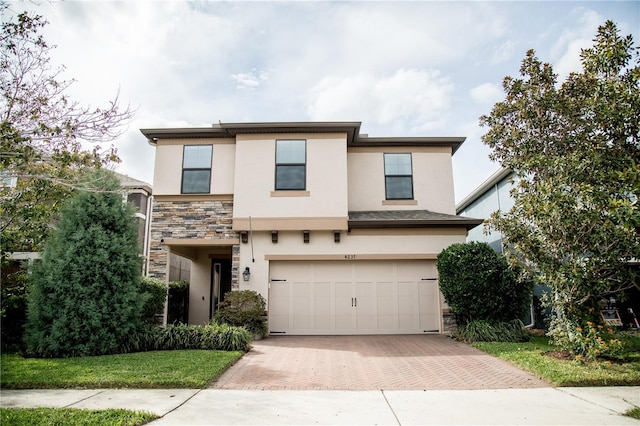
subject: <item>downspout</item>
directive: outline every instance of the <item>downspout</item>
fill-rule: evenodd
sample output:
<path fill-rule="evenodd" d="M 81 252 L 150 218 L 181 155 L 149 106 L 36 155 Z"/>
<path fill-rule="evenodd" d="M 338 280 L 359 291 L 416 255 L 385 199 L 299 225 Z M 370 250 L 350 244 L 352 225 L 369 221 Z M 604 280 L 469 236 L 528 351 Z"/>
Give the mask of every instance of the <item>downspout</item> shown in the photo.
<path fill-rule="evenodd" d="M 152 206 L 154 197 L 151 193 L 148 198 L 147 204 L 147 208 L 145 226 L 145 231 L 143 247 L 143 251 L 145 259 L 144 272 L 144 276 L 148 277 L 150 261 L 150 233 L 152 217 Z"/>

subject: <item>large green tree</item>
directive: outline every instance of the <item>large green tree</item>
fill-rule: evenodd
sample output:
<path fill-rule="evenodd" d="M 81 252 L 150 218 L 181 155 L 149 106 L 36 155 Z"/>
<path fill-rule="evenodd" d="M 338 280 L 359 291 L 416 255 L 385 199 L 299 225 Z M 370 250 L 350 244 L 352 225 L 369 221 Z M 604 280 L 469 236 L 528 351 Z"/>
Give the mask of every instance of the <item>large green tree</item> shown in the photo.
<path fill-rule="evenodd" d="M 517 173 L 517 184 L 512 193 L 515 203 L 512 210 L 494 213 L 488 224 L 502 233 L 511 253 L 511 260 L 525 267 L 539 282 L 551 288 L 550 304 L 556 317 L 550 334 L 557 336 L 566 335 L 578 323 L 586 319 L 600 299 L 616 295 L 637 284 L 638 274 L 629 263 L 640 258 L 639 226 L 640 160 L 640 74 L 638 51 L 631 36 L 622 37 L 613 21 L 609 21 L 598 28 L 592 47 L 581 51 L 582 70 L 571 74 L 560 84 L 550 64 L 539 61 L 533 50 L 527 53 L 520 69 L 520 78 L 506 77 L 503 82 L 506 98 L 494 106 L 490 114 L 481 117 L 480 123 L 489 128 L 482 141 L 492 148 L 492 158 Z"/>
<path fill-rule="evenodd" d="M 34 268 L 32 288 L 29 297 L 29 305 L 25 339 L 27 350 L 32 356 L 57 357 L 107 354 L 114 352 L 139 325 L 142 301 L 139 291 L 140 279 L 140 263 L 137 240 L 137 226 L 132 205 L 123 201 L 118 179 L 109 172 L 104 170 L 96 172 L 99 176 L 91 178 L 88 182 L 98 182 L 96 191 L 81 191 L 67 202 L 61 210 L 59 219 L 44 247 L 42 263 Z"/>
<path fill-rule="evenodd" d="M 8 4 L 0 2 L 0 13 L 2 17 L 0 61 L 0 176 L 2 180 L 0 187 L 0 228 L 2 232 L 0 240 L 0 254 L 4 260 L 6 251 L 37 251 L 45 237 L 50 224 L 61 203 L 77 189 L 89 189 L 79 177 L 83 169 L 101 167 L 119 161 L 114 148 L 101 149 L 100 144 L 111 141 L 121 134 L 124 124 L 133 116 L 129 108 L 120 109 L 117 95 L 105 109 L 85 106 L 70 98 L 66 93 L 75 80 L 62 80 L 64 68 L 52 66 L 49 55 L 54 46 L 47 44 L 41 33 L 47 22 L 43 17 L 26 12 L 14 14 Z"/>

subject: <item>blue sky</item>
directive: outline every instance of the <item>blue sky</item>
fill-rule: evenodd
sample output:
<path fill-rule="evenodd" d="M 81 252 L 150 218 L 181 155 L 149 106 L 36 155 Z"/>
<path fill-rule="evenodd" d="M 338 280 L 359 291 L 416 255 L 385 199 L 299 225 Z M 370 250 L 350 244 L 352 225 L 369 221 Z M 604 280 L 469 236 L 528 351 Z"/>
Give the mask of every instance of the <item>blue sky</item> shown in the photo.
<path fill-rule="evenodd" d="M 612 19 L 624 35 L 633 34 L 636 45 L 640 44 L 640 1 L 518 1 L 306 2 L 130 1 L 126 2 L 92 1 L 47 2 L 10 2 L 12 12 L 29 9 L 48 18 L 45 39 L 58 47 L 51 56 L 54 63 L 66 66 L 66 77 L 77 79 L 69 93 L 81 102 L 95 106 L 106 105 L 119 89 L 121 102 L 136 108 L 135 118 L 128 124 L 127 131 L 114 143 L 123 161 L 115 170 L 146 182 L 152 183 L 154 150 L 140 133 L 139 128 L 207 126 L 217 122 L 272 121 L 362 121 L 361 131 L 372 136 L 466 136 L 467 140 L 453 158 L 456 201 L 460 201 L 499 167 L 488 159 L 489 150 L 482 144 L 478 117 L 491 111 L 492 104 L 503 99 L 501 84 L 506 75 L 516 76 L 527 49 L 535 49 L 540 60 L 551 63 L 561 79 L 572 71 L 578 71 L 580 48 L 589 47 L 599 25 Z"/>

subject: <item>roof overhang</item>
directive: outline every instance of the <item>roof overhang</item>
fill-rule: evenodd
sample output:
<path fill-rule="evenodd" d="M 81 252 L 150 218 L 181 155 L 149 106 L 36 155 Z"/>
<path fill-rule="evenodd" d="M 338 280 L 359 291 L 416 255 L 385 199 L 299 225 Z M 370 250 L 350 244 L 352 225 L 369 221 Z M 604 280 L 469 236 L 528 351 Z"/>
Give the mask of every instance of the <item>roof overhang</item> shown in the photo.
<path fill-rule="evenodd" d="M 495 172 L 474 190 L 461 201 L 456 206 L 456 211 L 458 214 L 463 210 L 474 202 L 490 189 L 494 187 L 498 183 L 510 175 L 513 171 L 508 168 L 501 168 Z"/>
<path fill-rule="evenodd" d="M 349 219 L 348 224 L 350 229 L 363 228 L 443 228 L 464 228 L 468 231 L 483 223 L 485 220 L 453 215 L 438 213 L 425 210 L 386 210 L 384 211 L 355 211 L 349 212 Z"/>
<path fill-rule="evenodd" d="M 358 137 L 361 123 L 359 122 L 272 122 L 268 123 L 221 123 L 215 124 L 210 127 L 180 128 L 140 129 L 151 145 L 155 146 L 159 139 L 173 139 L 214 138 L 225 138 L 234 137 L 239 134 L 296 133 L 347 133 L 347 143 L 350 144 Z"/>
<path fill-rule="evenodd" d="M 210 127 L 174 128 L 141 129 L 142 134 L 146 137 L 149 144 L 155 146 L 160 139 L 187 139 L 210 138 L 229 138 L 241 134 L 298 133 L 347 133 L 347 146 L 354 147 L 441 146 L 451 147 L 453 155 L 465 140 L 465 137 L 369 137 L 365 135 L 360 135 L 361 122 L 262 122 L 260 123 L 221 123 L 215 124 Z"/>

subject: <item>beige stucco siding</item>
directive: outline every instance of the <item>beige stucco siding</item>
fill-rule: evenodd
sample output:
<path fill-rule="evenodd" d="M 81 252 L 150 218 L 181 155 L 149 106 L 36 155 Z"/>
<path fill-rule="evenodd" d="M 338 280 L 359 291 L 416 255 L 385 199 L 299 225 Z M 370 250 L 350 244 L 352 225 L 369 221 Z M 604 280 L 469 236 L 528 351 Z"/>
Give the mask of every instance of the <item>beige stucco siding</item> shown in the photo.
<path fill-rule="evenodd" d="M 395 234 L 390 230 L 355 230 L 351 233 L 341 232 L 340 243 L 334 242 L 334 232 L 318 231 L 310 232 L 310 241 L 307 245 L 302 242 L 302 232 L 290 231 L 278 232 L 278 242 L 273 244 L 270 232 L 253 232 L 253 248 L 251 242 L 240 245 L 240 256 L 239 269 L 243 270 L 249 266 L 251 271 L 251 278 L 249 282 L 240 281 L 240 289 L 255 290 L 268 299 L 269 277 L 269 260 L 294 260 L 303 261 L 334 260 L 351 261 L 372 260 L 433 259 L 445 248 L 454 243 L 465 243 L 467 231 L 463 228 L 458 229 L 444 228 L 434 228 L 422 230 L 416 230 L 415 234 L 409 235 L 401 230 Z"/>
<path fill-rule="evenodd" d="M 455 214 L 455 205 L 451 156 L 451 149 L 447 147 L 429 147 L 423 148 L 413 147 L 399 148 L 350 148 L 347 155 L 349 175 L 348 174 L 349 210 L 354 211 L 411 209 L 420 210 L 428 210 L 441 213 Z M 401 152 L 412 153 L 414 201 L 403 201 L 385 202 L 385 194 L 384 153 Z"/>
<path fill-rule="evenodd" d="M 277 135 L 238 135 L 236 145 L 235 169 L 236 173 L 234 191 L 234 229 L 243 229 L 237 227 L 235 222 L 244 223 L 242 219 L 255 218 L 344 218 L 346 226 L 347 208 L 347 188 L 345 184 L 347 177 L 346 134 L 279 134 Z M 306 139 L 306 188 L 302 191 L 275 191 L 275 153 L 276 139 Z"/>
<path fill-rule="evenodd" d="M 173 139 L 158 141 L 156 149 L 154 181 L 154 195 L 176 195 L 181 193 L 182 167 L 183 150 L 185 145 L 213 145 L 213 151 L 211 181 L 211 194 L 232 194 L 234 185 L 235 157 L 235 146 L 234 139 Z"/>

